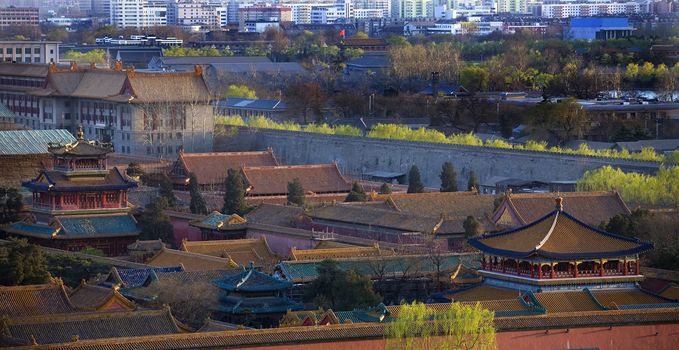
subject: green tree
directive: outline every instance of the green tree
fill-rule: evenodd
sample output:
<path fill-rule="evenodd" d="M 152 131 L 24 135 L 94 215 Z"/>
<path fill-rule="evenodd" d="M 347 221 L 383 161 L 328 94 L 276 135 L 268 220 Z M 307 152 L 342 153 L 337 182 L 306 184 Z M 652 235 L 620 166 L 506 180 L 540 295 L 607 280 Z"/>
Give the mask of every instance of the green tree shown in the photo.
<path fill-rule="evenodd" d="M 293 181 L 289 182 L 287 188 L 288 189 L 287 200 L 289 205 L 303 206 L 305 203 L 305 191 L 301 182 L 298 178 L 294 178 Z"/>
<path fill-rule="evenodd" d="M 487 68 L 475 65 L 471 65 L 464 68 L 461 73 L 460 79 L 460 83 L 469 91 L 473 93 L 476 92 L 485 91 L 488 89 L 488 85 L 490 74 Z"/>
<path fill-rule="evenodd" d="M 166 211 L 168 207 L 167 199 L 163 197 L 157 197 L 156 199 L 149 202 L 146 206 L 138 221 L 139 227 L 141 231 L 139 238 L 143 240 L 160 240 L 174 246 L 173 226 L 169 217 Z"/>
<path fill-rule="evenodd" d="M 409 183 L 407 193 L 424 193 L 424 186 L 421 181 L 420 171 L 417 166 L 413 165 L 409 170 L 408 179 Z"/>
<path fill-rule="evenodd" d="M 411 304 L 402 304 L 394 321 L 385 326 L 386 349 L 407 349 L 412 350 L 439 349 L 496 349 L 496 339 L 494 323 L 494 313 L 481 307 L 479 303 L 475 305 L 467 305 L 456 302 L 451 304 L 449 309 L 442 311 L 436 311 L 425 304 L 415 301 Z"/>
<path fill-rule="evenodd" d="M 82 53 L 77 51 L 69 50 L 64 55 L 64 61 L 74 61 L 80 63 L 106 63 L 106 52 L 101 49 L 95 49 L 90 51 Z"/>
<path fill-rule="evenodd" d="M 358 39 L 368 39 L 369 37 L 365 32 L 359 31 L 351 38 Z"/>
<path fill-rule="evenodd" d="M 469 176 L 467 189 L 470 191 L 475 190 L 479 191 L 479 183 L 476 175 L 474 170 L 470 170 Z"/>
<path fill-rule="evenodd" d="M 372 281 L 367 277 L 356 270 L 342 271 L 336 261 L 330 260 L 324 260 L 317 267 L 318 276 L 309 286 L 305 293 L 306 300 L 313 301 L 316 305 L 326 308 L 331 308 L 335 310 L 351 310 L 355 308 L 362 308 L 374 306 L 381 302 L 382 298 L 374 292 L 372 285 Z"/>
<path fill-rule="evenodd" d="M 174 208 L 176 202 L 176 198 L 174 194 L 173 185 L 171 180 L 167 174 L 164 173 L 159 176 L 159 192 L 160 196 L 166 199 L 168 204 L 168 208 Z"/>
<path fill-rule="evenodd" d="M 228 98 L 229 97 L 241 98 L 250 99 L 257 99 L 256 92 L 245 85 L 229 85 L 226 92 L 224 96 Z"/>
<path fill-rule="evenodd" d="M 10 223 L 18 220 L 19 216 L 18 216 L 22 209 L 23 205 L 23 199 L 19 191 L 15 188 L 10 188 L 0 187 L 0 224 Z"/>
<path fill-rule="evenodd" d="M 463 227 L 465 231 L 465 235 L 468 237 L 472 237 L 477 235 L 481 233 L 481 223 L 475 217 L 470 215 L 471 216 L 467 216 L 467 217 L 463 223 Z"/>
<path fill-rule="evenodd" d="M 346 196 L 345 202 L 364 202 L 368 200 L 367 195 L 364 190 L 363 186 L 357 182 L 354 182 L 351 190 L 347 197 Z"/>
<path fill-rule="evenodd" d="M 208 210 L 207 209 L 206 203 L 202 196 L 196 176 L 194 173 L 189 173 L 189 182 L 190 204 L 190 211 L 195 214 L 207 214 Z"/>
<path fill-rule="evenodd" d="M 641 224 L 649 215 L 648 211 L 639 209 L 635 209 L 629 214 L 619 214 L 611 218 L 607 224 L 602 228 L 608 232 L 630 237 L 635 237 L 638 235 Z"/>
<path fill-rule="evenodd" d="M 244 182 L 240 172 L 234 169 L 229 169 L 227 172 L 227 177 L 225 178 L 224 189 L 224 201 L 222 211 L 226 215 L 235 214 L 241 215 L 245 214 L 247 207 L 245 200 L 245 191 Z"/>
<path fill-rule="evenodd" d="M 439 176 L 441 180 L 441 184 L 440 191 L 443 192 L 454 192 L 458 190 L 457 183 L 457 176 L 456 172 L 452 163 L 447 161 L 442 166 L 442 170 Z"/>
<path fill-rule="evenodd" d="M 39 247 L 29 243 L 24 239 L 10 239 L 9 243 L 0 246 L 0 285 L 10 286 L 15 285 L 41 284 L 47 282 L 49 275 L 46 268 L 45 257 Z"/>
<path fill-rule="evenodd" d="M 383 183 L 380 188 L 379 191 L 380 194 L 391 194 L 392 192 L 392 188 L 391 184 L 387 183 Z"/>

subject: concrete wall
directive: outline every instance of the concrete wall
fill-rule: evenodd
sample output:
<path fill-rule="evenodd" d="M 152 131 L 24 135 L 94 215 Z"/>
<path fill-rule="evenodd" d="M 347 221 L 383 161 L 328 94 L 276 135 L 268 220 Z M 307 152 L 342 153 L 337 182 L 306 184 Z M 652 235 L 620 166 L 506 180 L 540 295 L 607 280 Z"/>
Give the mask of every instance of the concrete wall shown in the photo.
<path fill-rule="evenodd" d="M 307 164 L 337 162 L 340 168 L 345 174 L 356 176 L 375 170 L 407 173 L 411 165 L 417 165 L 421 172 L 423 181 L 426 186 L 439 187 L 441 167 L 445 161 L 451 161 L 456 168 L 460 188 L 466 187 L 469 171 L 474 170 L 481 183 L 494 176 L 527 179 L 540 181 L 575 180 L 583 175 L 585 171 L 608 165 L 619 167 L 626 171 L 634 171 L 648 173 L 655 173 L 661 164 L 653 162 L 559 154 L 544 152 L 526 151 L 393 140 L 389 140 L 260 129 L 217 126 L 214 151 L 238 151 L 261 150 L 272 147 L 277 158 L 284 164 Z"/>

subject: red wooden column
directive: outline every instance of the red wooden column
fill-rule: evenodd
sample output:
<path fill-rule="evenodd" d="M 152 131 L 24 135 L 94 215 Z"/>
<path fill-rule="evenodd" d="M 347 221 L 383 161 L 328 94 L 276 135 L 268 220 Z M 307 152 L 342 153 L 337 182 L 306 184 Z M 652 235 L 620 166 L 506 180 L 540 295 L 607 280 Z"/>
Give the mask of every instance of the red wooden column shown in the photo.
<path fill-rule="evenodd" d="M 542 271 L 542 264 L 540 264 L 542 263 L 538 264 L 538 279 L 542 279 L 543 278 Z"/>
<path fill-rule="evenodd" d="M 638 257 L 637 256 L 635 269 L 636 271 L 636 275 L 639 275 L 640 273 L 640 262 Z"/>
<path fill-rule="evenodd" d="M 500 264 L 501 262 L 502 273 L 505 273 L 505 269 L 504 258 L 501 258 Z"/>
<path fill-rule="evenodd" d="M 520 268 L 520 264 L 518 259 L 516 259 L 515 262 L 516 275 L 520 275 L 519 268 Z"/>
<path fill-rule="evenodd" d="M 531 278 L 534 278 L 534 265 L 531 261 L 530 268 L 530 274 Z"/>
<path fill-rule="evenodd" d="M 623 275 L 625 275 L 626 277 L 628 268 L 627 266 L 627 262 L 626 258 L 624 258 L 623 263 Z"/>
<path fill-rule="evenodd" d="M 554 263 L 552 263 L 554 262 L 550 263 L 550 278 L 553 279 L 554 277 Z"/>
<path fill-rule="evenodd" d="M 578 278 L 578 265 L 577 261 L 574 261 L 574 278 Z"/>

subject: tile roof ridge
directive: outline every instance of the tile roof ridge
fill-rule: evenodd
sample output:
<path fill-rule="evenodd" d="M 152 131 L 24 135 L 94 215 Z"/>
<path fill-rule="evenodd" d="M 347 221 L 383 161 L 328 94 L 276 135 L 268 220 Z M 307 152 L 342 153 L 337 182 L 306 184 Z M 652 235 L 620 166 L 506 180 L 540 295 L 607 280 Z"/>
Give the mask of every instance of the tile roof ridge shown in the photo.
<path fill-rule="evenodd" d="M 510 195 L 506 195 L 504 199 L 503 203 L 506 203 L 514 213 L 519 220 L 522 226 L 528 224 L 528 223 L 523 217 L 518 209 L 514 204 L 512 200 L 512 199 L 514 195 L 510 193 Z M 501 206 L 502 208 L 502 203 L 498 209 L 499 210 Z"/>
<path fill-rule="evenodd" d="M 194 157 L 207 157 L 216 156 L 239 155 L 259 155 L 270 154 L 273 152 L 267 151 L 241 151 L 239 152 L 200 152 L 192 153 L 186 152 L 180 152 L 180 156 L 191 158 Z"/>
<path fill-rule="evenodd" d="M 222 262 L 226 260 L 225 258 L 217 257 L 204 254 L 197 253 L 167 248 L 163 248 L 154 256 L 148 260 L 147 259 L 147 264 L 157 257 L 162 253 L 165 252 L 165 254 L 171 254 L 202 259 L 209 260 L 216 262 Z"/>
<path fill-rule="evenodd" d="M 546 244 L 554 230 L 556 226 L 560 216 L 561 211 L 557 210 L 554 216 L 554 218 L 551 227 L 541 241 L 535 246 L 534 251 L 537 251 L 541 249 L 544 244 Z"/>
<path fill-rule="evenodd" d="M 65 313 L 45 315 L 37 315 L 8 318 L 8 324 L 15 325 L 55 323 L 59 322 L 80 321 L 95 319 L 107 319 L 116 318 L 150 316 L 167 314 L 169 310 L 161 309 L 147 309 L 143 310 L 128 310 L 112 312 L 104 312 L 92 311 L 69 313 Z"/>
<path fill-rule="evenodd" d="M 191 246 L 199 246 L 204 245 L 202 246 L 219 245 L 236 245 L 240 243 L 253 243 L 261 241 L 260 239 L 256 238 L 243 238 L 245 239 L 231 240 L 217 240 L 195 241 L 183 241 L 182 244 L 186 243 L 186 245 Z"/>
<path fill-rule="evenodd" d="M 261 170 L 292 169 L 304 169 L 325 168 L 336 167 L 336 165 L 331 163 L 326 164 L 309 164 L 287 165 L 261 166 L 243 166 L 242 169 L 245 170 Z"/>

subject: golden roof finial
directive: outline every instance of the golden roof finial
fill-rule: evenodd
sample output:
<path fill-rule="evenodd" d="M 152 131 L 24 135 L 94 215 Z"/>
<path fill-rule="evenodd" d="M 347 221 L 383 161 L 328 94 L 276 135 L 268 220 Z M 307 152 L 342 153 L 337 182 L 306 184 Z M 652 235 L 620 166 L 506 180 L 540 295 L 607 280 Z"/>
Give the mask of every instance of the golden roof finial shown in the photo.
<path fill-rule="evenodd" d="M 80 140 L 84 140 L 84 134 L 83 127 L 81 126 L 79 126 L 77 133 L 77 139 Z"/>

